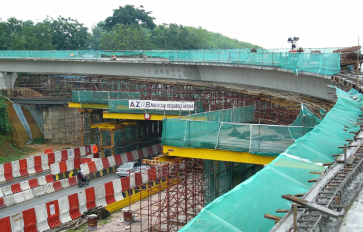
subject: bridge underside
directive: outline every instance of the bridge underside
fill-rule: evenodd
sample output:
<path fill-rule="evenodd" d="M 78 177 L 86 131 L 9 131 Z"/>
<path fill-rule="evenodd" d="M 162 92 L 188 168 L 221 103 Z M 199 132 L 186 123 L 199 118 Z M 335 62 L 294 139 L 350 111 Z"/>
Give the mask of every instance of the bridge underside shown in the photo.
<path fill-rule="evenodd" d="M 163 153 L 169 156 L 183 157 L 188 158 L 193 158 L 209 160 L 222 161 L 236 162 L 241 163 L 246 163 L 264 165 L 268 164 L 273 161 L 277 157 L 269 157 L 257 155 L 246 152 L 237 152 L 222 150 L 217 150 L 197 148 L 182 148 L 164 145 L 163 146 Z"/>

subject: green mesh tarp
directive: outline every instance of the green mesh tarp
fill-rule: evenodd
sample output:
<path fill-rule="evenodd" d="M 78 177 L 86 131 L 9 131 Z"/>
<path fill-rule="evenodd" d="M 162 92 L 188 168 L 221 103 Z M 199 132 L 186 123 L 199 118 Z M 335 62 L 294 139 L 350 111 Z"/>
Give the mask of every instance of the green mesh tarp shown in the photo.
<path fill-rule="evenodd" d="M 101 52 L 97 51 L 79 50 L 64 50 L 40 51 L 23 50 L 19 51 L 0 51 L 0 58 L 9 58 L 13 59 L 22 58 L 34 58 L 55 59 L 81 59 L 100 60 L 101 58 Z"/>
<path fill-rule="evenodd" d="M 301 104 L 301 109 L 298 116 L 297 117 L 292 124 L 291 123 L 289 128 L 292 140 L 293 139 L 297 139 L 301 137 L 305 134 L 312 130 L 315 126 L 319 124 L 321 121 L 308 107 L 303 104 Z"/>
<path fill-rule="evenodd" d="M 109 104 L 107 103 L 111 100 L 122 99 L 139 99 L 140 97 L 140 93 L 138 92 L 126 92 L 106 91 L 72 91 L 72 102 L 83 103 L 88 103 Z"/>
<path fill-rule="evenodd" d="M 254 114 L 254 106 L 248 106 L 218 111 L 206 112 L 178 118 L 168 119 L 163 121 L 163 130 L 162 143 L 166 145 L 180 147 L 215 149 L 227 150 L 239 152 L 247 152 L 264 156 L 276 156 L 283 152 L 288 147 L 298 138 L 309 132 L 316 125 L 320 122 L 316 116 L 311 113 L 310 110 L 302 106 L 301 114 L 291 126 L 259 124 L 247 124 L 245 123 L 255 121 Z"/>
<path fill-rule="evenodd" d="M 339 89 L 335 89 L 339 98 L 334 107 L 326 116 L 319 125 L 315 126 L 312 131 L 297 140 L 276 159 L 255 175 L 203 208 L 201 212 L 179 231 L 246 231 L 267 232 L 276 224 L 271 220 L 264 218 L 264 214 L 274 214 L 277 209 L 289 207 L 290 203 L 280 197 L 285 194 L 292 194 L 305 193 L 313 185 L 308 180 L 317 178 L 317 174 L 310 174 L 311 171 L 322 171 L 323 167 L 318 163 L 332 162 L 334 159 L 333 154 L 337 154 L 342 153 L 342 149 L 337 148 L 347 143 L 345 139 L 352 139 L 354 135 L 349 132 L 357 132 L 360 127 L 354 124 L 360 116 L 361 112 L 360 108 L 363 103 L 362 95 L 353 90 L 347 93 Z"/>
<path fill-rule="evenodd" d="M 167 115 L 183 115 L 194 114 L 195 112 L 199 113 L 204 111 L 203 109 L 202 102 L 198 101 L 194 102 L 194 106 L 195 110 L 193 110 L 193 112 L 181 110 L 165 110 L 165 113 L 164 110 L 148 109 L 141 109 L 129 108 L 129 101 L 127 100 L 110 100 L 108 103 L 108 112 L 113 113 L 126 113 L 145 114 L 143 113 L 154 114 L 163 115 L 164 113 Z M 137 99 L 139 98 L 135 98 L 133 99 Z"/>

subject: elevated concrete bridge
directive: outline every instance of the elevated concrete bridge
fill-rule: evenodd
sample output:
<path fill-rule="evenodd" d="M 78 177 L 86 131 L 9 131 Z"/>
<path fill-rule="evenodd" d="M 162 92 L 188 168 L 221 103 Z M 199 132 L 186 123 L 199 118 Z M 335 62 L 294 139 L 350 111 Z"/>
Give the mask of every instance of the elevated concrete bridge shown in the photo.
<path fill-rule="evenodd" d="M 330 88 L 326 86 L 331 84 L 331 76 L 327 75 L 309 72 L 299 72 L 298 75 L 290 70 L 278 67 L 274 62 L 268 63 L 263 63 L 263 65 L 243 64 L 232 62 L 204 61 L 206 62 L 194 61 L 177 61 L 179 60 L 141 58 L 137 59 L 119 59 L 115 61 L 107 59 L 76 59 L 60 58 L 56 59 L 50 58 L 16 58 L 12 59 L 0 57 L 0 72 L 18 72 L 44 74 L 89 75 L 96 75 L 158 79 L 165 80 L 181 80 L 191 82 L 199 82 L 227 84 L 235 84 L 269 88 L 281 91 L 286 91 L 305 95 L 330 101 L 333 101 L 333 95 L 329 94 Z"/>

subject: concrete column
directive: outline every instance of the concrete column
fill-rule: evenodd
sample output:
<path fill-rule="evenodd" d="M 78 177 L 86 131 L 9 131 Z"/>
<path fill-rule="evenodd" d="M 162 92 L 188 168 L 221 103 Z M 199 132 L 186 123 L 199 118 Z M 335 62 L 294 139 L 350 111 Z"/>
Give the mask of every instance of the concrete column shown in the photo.
<path fill-rule="evenodd" d="M 5 96 L 10 97 L 12 93 L 11 92 L 11 91 L 14 87 L 15 82 L 17 77 L 16 73 L 13 72 L 13 73 L 0 72 L 0 93 Z"/>

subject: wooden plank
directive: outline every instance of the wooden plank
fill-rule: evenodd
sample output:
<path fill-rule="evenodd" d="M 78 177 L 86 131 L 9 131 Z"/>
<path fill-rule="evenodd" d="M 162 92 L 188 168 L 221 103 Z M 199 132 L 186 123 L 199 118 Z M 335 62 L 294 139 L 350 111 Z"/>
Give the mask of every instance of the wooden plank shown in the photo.
<path fill-rule="evenodd" d="M 288 194 L 286 194 L 282 196 L 282 198 L 293 202 L 304 206 L 310 209 L 315 210 L 328 215 L 336 218 L 343 217 L 343 214 L 325 207 L 315 203 L 306 201 Z"/>
<path fill-rule="evenodd" d="M 265 218 L 273 220 L 281 220 L 282 217 L 277 216 L 265 213 L 267 214 L 264 215 L 264 219 Z"/>

